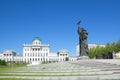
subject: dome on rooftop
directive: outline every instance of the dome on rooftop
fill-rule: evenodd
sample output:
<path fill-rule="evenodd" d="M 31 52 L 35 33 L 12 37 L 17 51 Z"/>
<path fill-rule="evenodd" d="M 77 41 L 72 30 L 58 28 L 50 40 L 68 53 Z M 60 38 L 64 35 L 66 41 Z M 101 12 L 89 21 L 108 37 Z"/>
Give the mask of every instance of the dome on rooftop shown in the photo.
<path fill-rule="evenodd" d="M 41 43 L 41 41 L 39 37 L 35 37 L 33 40 L 33 45 L 40 45 Z"/>
<path fill-rule="evenodd" d="M 36 37 L 32 40 L 37 40 L 41 41 L 42 40 L 38 37 Z"/>

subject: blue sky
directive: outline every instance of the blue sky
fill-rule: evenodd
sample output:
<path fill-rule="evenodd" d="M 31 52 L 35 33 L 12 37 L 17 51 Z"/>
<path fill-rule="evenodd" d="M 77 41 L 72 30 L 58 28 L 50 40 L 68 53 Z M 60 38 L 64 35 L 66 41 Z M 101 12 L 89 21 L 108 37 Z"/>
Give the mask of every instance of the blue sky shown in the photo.
<path fill-rule="evenodd" d="M 81 25 L 83 27 L 87 30 L 89 34 L 88 37 L 88 43 L 104 44 L 108 42 L 115 42 L 119 40 L 120 40 L 120 0 L 0 0 L 0 52 L 7 49 L 13 50 L 17 52 L 22 54 L 22 48 L 24 43 L 31 44 L 34 37 L 39 36 L 42 41 L 43 44 L 50 44 L 50 51 L 52 52 L 56 52 L 62 49 L 66 49 L 69 50 L 69 55 L 76 55 L 76 44 L 78 43 L 78 39 L 77 28 L 78 28 L 77 23 L 79 17 L 82 20 Z"/>

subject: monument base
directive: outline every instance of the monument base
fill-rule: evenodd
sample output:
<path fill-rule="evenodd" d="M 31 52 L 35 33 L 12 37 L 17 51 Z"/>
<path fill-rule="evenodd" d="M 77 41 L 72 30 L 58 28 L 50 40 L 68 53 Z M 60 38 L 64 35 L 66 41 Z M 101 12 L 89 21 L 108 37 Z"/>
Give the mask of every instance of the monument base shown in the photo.
<path fill-rule="evenodd" d="M 91 59 L 87 56 L 80 56 L 76 59 L 79 60 L 86 60 Z"/>

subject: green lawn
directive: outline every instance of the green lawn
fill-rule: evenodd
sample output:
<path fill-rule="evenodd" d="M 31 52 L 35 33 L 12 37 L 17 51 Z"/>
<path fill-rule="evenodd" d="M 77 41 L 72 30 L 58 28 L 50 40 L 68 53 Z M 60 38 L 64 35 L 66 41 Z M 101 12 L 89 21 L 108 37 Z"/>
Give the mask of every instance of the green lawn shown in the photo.
<path fill-rule="evenodd" d="M 0 78 L 0 80 L 36 80 L 36 79 L 25 79 L 25 78 Z M 120 79 L 105 79 L 105 80 L 120 80 Z M 38 79 L 37 79 L 38 80 Z M 39 80 L 40 80 L 40 79 Z M 43 79 L 42 79 L 43 80 Z M 103 79 L 104 80 L 104 79 Z"/>
<path fill-rule="evenodd" d="M 2 65 L 0 65 L 0 72 L 4 72 L 5 71 L 14 69 L 18 67 L 26 66 L 26 63 L 16 63 L 12 64 Z"/>
<path fill-rule="evenodd" d="M 34 79 L 29 79 L 17 78 L 0 78 L 0 80 L 32 80 Z"/>

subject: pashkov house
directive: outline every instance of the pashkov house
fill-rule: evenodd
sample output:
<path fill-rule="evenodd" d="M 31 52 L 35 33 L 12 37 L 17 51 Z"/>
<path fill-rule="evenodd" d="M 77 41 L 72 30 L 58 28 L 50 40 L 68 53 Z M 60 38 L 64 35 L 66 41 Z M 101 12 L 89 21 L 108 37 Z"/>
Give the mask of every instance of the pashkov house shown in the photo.
<path fill-rule="evenodd" d="M 12 61 L 19 62 L 23 62 L 35 64 L 38 64 L 42 62 L 46 62 L 53 61 L 51 62 L 65 61 L 65 58 L 68 57 L 68 51 L 66 50 L 61 50 L 55 53 L 50 53 L 50 45 L 48 44 L 46 45 L 41 43 L 41 39 L 40 41 L 39 37 L 35 37 L 33 40 L 32 44 L 24 44 L 23 47 L 23 55 L 17 55 L 14 51 L 10 50 L 6 50 L 2 52 L 4 53 L 0 54 L 0 59 L 5 60 L 7 62 Z"/>

